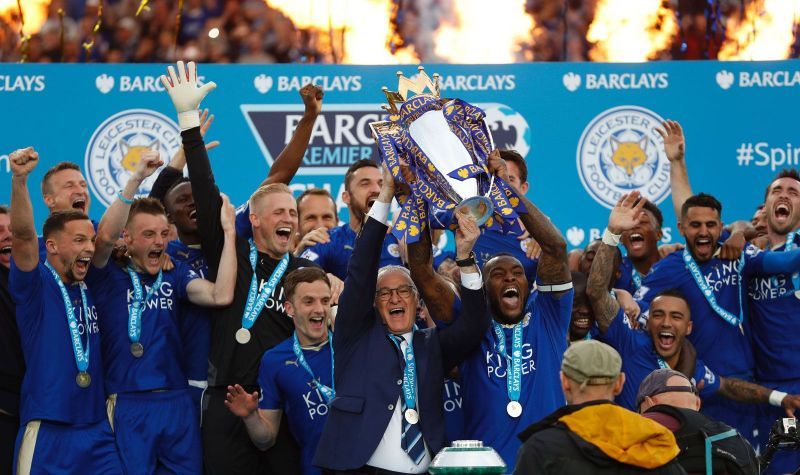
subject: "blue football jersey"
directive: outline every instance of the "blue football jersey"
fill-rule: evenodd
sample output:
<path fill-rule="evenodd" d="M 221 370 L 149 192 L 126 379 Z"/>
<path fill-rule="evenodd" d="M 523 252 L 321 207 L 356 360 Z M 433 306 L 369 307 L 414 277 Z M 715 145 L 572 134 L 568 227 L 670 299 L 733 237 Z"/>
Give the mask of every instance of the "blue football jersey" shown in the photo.
<path fill-rule="evenodd" d="M 536 298 L 528 300 L 523 323 L 522 370 L 522 388 L 519 402 L 523 407 L 521 417 L 513 418 L 505 411 L 509 400 L 506 378 L 508 365 L 506 358 L 497 351 L 494 330 L 490 328 L 483 339 L 479 348 L 460 365 L 464 409 L 464 436 L 468 439 L 483 440 L 485 445 L 493 447 L 500 455 L 508 466 L 508 472 L 513 471 L 517 452 L 522 442 L 516 437 L 522 430 L 565 404 L 565 399 L 561 389 L 559 374 L 563 354 L 567 347 L 567 334 L 571 316 L 573 293 L 571 289 L 557 298 L 550 293 L 539 292 Z M 504 328 L 506 347 L 510 353 L 512 346 L 513 328 Z"/>
<path fill-rule="evenodd" d="M 345 223 L 329 231 L 330 242 L 323 244 L 317 244 L 306 249 L 300 256 L 317 264 L 327 272 L 343 280 L 346 278 L 348 264 L 354 248 L 356 233 L 350 228 L 349 224 Z M 384 239 L 379 263 L 380 267 L 391 265 L 403 265 L 400 256 L 399 244 L 393 235 L 389 232 Z"/>
<path fill-rule="evenodd" d="M 265 352 L 260 365 L 258 381 L 262 394 L 259 404 L 260 409 L 283 410 L 286 422 L 301 449 L 301 462 L 304 475 L 318 475 L 322 471 L 311 463 L 326 420 L 328 409 L 327 403 L 309 374 L 298 362 L 293 350 L 293 338 L 289 338 L 277 346 Z M 326 344 L 318 350 L 302 350 L 308 365 L 322 384 L 332 388 L 331 357 L 330 345 Z"/>
<path fill-rule="evenodd" d="M 91 384 L 86 388 L 79 387 L 75 379 L 78 373 L 64 301 L 60 290 L 52 274 L 42 262 L 30 272 L 21 271 L 12 261 L 8 288 L 16 305 L 16 317 L 27 370 L 23 379 L 21 391 L 20 422 L 23 426 L 32 420 L 38 419 L 73 424 L 93 424 L 106 418 L 102 353 L 97 309 L 90 289 L 86 289 L 88 313 L 84 312 L 80 290 L 82 283 L 65 286 L 74 308 L 78 328 L 84 348 L 89 354 L 89 365 L 87 371 L 91 377 Z"/>
<path fill-rule="evenodd" d="M 186 295 L 187 284 L 200 276 L 183 264 L 177 261 L 174 269 L 163 273 L 162 283 L 145 303 L 141 318 L 141 335 L 139 341 L 145 350 L 139 359 L 133 355 L 131 349 L 131 340 L 128 333 L 129 307 L 134 298 L 133 284 L 127 271 L 112 262 L 101 269 L 92 266 L 87 281 L 90 286 L 94 286 L 98 310 L 101 316 L 99 325 L 103 335 L 103 354 L 105 363 L 106 389 L 109 394 L 164 389 L 183 389 L 187 387 L 187 379 L 181 360 L 182 344 L 177 321 L 180 302 Z M 145 296 L 156 280 L 156 276 L 138 273 Z"/>

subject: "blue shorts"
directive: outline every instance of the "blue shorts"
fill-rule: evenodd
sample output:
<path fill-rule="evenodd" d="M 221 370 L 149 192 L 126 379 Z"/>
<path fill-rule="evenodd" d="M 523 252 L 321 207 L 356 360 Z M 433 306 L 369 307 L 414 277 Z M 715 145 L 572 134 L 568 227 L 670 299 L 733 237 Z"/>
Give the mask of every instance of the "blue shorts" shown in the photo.
<path fill-rule="evenodd" d="M 788 417 L 783 408 L 771 406 L 765 404 L 758 407 L 758 427 L 759 435 L 760 453 L 763 453 L 766 447 L 771 429 L 778 419 Z M 774 455 L 770 464 L 764 474 L 774 474 L 793 473 L 800 468 L 800 451 L 778 450 Z M 776 389 L 791 394 L 796 394 L 800 393 L 800 380 L 790 380 L 777 382 L 759 381 L 759 384 L 771 389 Z M 800 418 L 800 411 L 796 411 L 795 417 Z"/>
<path fill-rule="evenodd" d="M 112 430 L 106 419 L 96 423 L 77 426 L 45 421 L 34 420 L 19 429 L 16 442 L 16 469 L 14 473 L 29 474 L 122 474 L 123 470 Z"/>
<path fill-rule="evenodd" d="M 202 457 L 198 415 L 188 390 L 171 390 L 156 392 L 122 393 L 108 399 L 109 413 L 113 420 L 113 427 L 123 465 L 127 474 L 151 474 L 165 471 L 178 474 L 202 474 Z"/>

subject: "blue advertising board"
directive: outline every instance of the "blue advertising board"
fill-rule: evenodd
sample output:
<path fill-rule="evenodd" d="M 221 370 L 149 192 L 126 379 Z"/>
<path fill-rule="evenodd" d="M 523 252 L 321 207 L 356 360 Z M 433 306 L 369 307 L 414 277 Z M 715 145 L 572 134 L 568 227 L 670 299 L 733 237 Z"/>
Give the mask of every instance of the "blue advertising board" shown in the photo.
<path fill-rule="evenodd" d="M 581 247 L 602 232 L 609 210 L 621 193 L 637 190 L 660 205 L 665 216 L 665 241 L 680 240 L 670 199 L 669 168 L 656 127 L 666 117 L 681 122 L 687 138 L 687 159 L 693 190 L 715 194 L 724 204 L 723 220 L 748 219 L 763 199 L 764 187 L 781 168 L 798 166 L 800 138 L 790 114 L 800 106 L 800 64 L 796 61 L 762 62 L 686 62 L 633 64 L 565 63 L 535 63 L 504 65 L 428 65 L 425 71 L 442 75 L 442 96 L 460 98 L 484 108 L 497 147 L 514 148 L 527 158 L 531 199 L 547 213 L 567 237 L 571 248 Z M 168 160 L 181 144 L 173 108 L 158 79 L 166 65 L 81 65 L 3 64 L 0 75 L 0 203 L 10 201 L 9 152 L 32 144 L 43 159 L 31 178 L 34 190 L 47 168 L 64 159 L 82 165 L 94 199 L 90 214 L 97 220 L 124 183 L 140 150 L 157 147 Z M 202 103 L 217 117 L 206 139 L 222 141 L 210 154 L 219 186 L 237 203 L 242 203 L 262 180 L 291 135 L 304 110 L 298 92 L 305 82 L 314 82 L 325 89 L 323 112 L 315 125 L 312 140 L 292 188 L 297 194 L 308 187 L 324 187 L 340 198 L 344 171 L 354 160 L 377 157 L 368 123 L 384 118 L 382 85 L 395 90 L 397 69 L 412 77 L 417 68 L 410 66 L 261 65 L 199 65 L 201 81 L 215 81 L 218 86 Z M 42 200 L 33 198 L 37 223 L 40 227 L 47 212 Z M 147 193 L 152 179 L 139 192 Z"/>

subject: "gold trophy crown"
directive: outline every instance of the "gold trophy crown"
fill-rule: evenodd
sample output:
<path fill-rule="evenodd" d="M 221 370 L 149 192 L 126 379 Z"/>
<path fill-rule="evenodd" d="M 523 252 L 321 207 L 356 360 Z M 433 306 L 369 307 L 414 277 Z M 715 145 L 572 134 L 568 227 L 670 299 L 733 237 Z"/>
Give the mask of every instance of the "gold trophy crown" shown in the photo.
<path fill-rule="evenodd" d="M 425 94 L 426 90 L 437 99 L 440 98 L 440 88 L 439 79 L 440 77 L 438 73 L 433 74 L 433 79 L 426 74 L 422 65 L 418 66 L 418 73 L 415 79 L 406 78 L 401 70 L 397 72 L 398 80 L 398 87 L 397 91 L 391 91 L 385 86 L 381 88 L 388 100 L 388 104 L 384 104 L 380 107 L 390 114 L 390 120 L 396 120 L 399 115 L 399 109 L 405 101 L 409 100 L 409 92 L 413 92 L 414 95 Z"/>

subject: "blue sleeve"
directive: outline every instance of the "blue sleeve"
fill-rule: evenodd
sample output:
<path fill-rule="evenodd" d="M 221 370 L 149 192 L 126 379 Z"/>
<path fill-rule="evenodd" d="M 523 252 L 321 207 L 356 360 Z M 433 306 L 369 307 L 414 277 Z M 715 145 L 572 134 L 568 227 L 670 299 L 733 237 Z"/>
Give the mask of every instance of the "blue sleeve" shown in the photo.
<path fill-rule="evenodd" d="M 259 370 L 258 383 L 261 390 L 261 395 L 258 405 L 259 409 L 274 410 L 283 408 L 283 400 L 278 389 L 276 368 L 280 367 L 274 361 L 270 361 L 270 351 L 267 351 L 263 356 Z"/>
<path fill-rule="evenodd" d="M 540 324 L 545 328 L 550 338 L 554 348 L 564 345 L 567 340 L 567 334 L 571 318 L 574 289 L 570 290 L 556 297 L 552 292 L 545 292 L 539 291 L 532 305 L 533 310 L 532 315 L 541 320 Z"/>
<path fill-rule="evenodd" d="M 658 293 L 666 289 L 676 287 L 680 284 L 675 278 L 674 266 L 664 265 L 669 263 L 662 261 L 655 266 L 647 276 L 643 279 L 641 287 L 637 290 L 634 296 L 635 299 L 644 303 L 649 309 L 649 304 Z M 669 256 L 664 259 L 670 259 Z"/>
<path fill-rule="evenodd" d="M 92 291 L 93 295 L 99 296 L 106 291 L 105 290 L 111 282 L 111 274 L 112 266 L 116 265 L 110 260 L 104 267 L 100 268 L 90 265 L 89 270 L 86 275 L 85 282 Z"/>
<path fill-rule="evenodd" d="M 252 238 L 253 235 L 252 228 L 249 218 L 250 211 L 248 202 L 236 209 L 236 213 L 235 226 L 237 235 L 246 239 Z"/>
<path fill-rule="evenodd" d="M 194 280 L 198 279 L 201 277 L 188 265 L 182 262 L 177 264 L 176 269 L 178 279 L 179 279 L 177 283 L 178 299 L 185 299 L 187 295 L 187 285 Z"/>
<path fill-rule="evenodd" d="M 775 274 L 792 273 L 800 271 L 800 248 L 784 252 L 763 252 L 751 246 L 746 251 L 744 273 L 749 276 L 754 275 L 765 275 Z"/>
<path fill-rule="evenodd" d="M 704 386 L 700 393 L 701 398 L 705 398 L 714 394 L 719 390 L 721 382 L 719 377 L 698 358 L 696 361 L 696 366 L 694 378 L 697 385 L 700 381 L 704 381 Z"/>
<path fill-rule="evenodd" d="M 622 308 L 620 308 L 605 333 L 600 333 L 599 340 L 604 342 L 618 351 L 624 360 L 626 355 L 632 355 L 638 351 L 638 347 L 637 332 L 631 328 L 629 321 Z"/>
<path fill-rule="evenodd" d="M 327 257 L 330 252 L 333 252 L 333 241 L 326 243 L 316 244 L 310 247 L 306 248 L 300 257 L 307 259 L 315 263 L 321 267 L 327 272 L 331 272 L 328 265 L 328 261 Z"/>
<path fill-rule="evenodd" d="M 27 272 L 21 270 L 17 267 L 12 258 L 8 283 L 9 290 L 12 297 L 17 306 L 27 305 L 32 303 L 36 303 L 41 298 L 42 282 L 41 269 L 44 264 L 40 264 L 32 270 Z"/>

